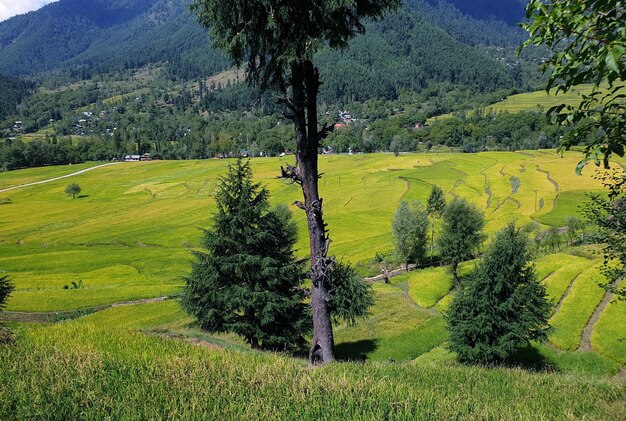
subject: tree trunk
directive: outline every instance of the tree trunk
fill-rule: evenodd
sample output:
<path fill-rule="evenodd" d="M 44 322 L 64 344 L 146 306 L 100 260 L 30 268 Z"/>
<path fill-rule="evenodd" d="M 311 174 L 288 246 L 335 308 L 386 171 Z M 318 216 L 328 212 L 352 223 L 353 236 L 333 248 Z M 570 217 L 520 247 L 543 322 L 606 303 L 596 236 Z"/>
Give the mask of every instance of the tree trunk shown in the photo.
<path fill-rule="evenodd" d="M 322 200 L 319 196 L 318 187 L 318 150 L 320 137 L 317 118 L 317 96 L 320 83 L 317 70 L 309 60 L 293 64 L 291 69 L 292 107 L 297 149 L 296 156 L 296 164 L 294 177 L 301 185 L 305 203 L 298 205 L 306 211 L 310 244 L 311 280 L 311 302 L 313 322 L 313 339 L 309 355 L 309 363 L 315 365 L 328 363 L 334 361 L 334 341 L 329 306 L 329 272 L 330 260 L 327 255 L 329 242 L 322 213 Z"/>

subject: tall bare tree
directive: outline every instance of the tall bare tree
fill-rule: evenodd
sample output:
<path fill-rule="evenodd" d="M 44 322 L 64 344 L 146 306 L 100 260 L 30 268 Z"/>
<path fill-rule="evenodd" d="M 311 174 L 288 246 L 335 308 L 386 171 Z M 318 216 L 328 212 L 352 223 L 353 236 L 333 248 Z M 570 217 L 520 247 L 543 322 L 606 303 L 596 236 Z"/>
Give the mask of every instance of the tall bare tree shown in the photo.
<path fill-rule="evenodd" d="M 275 89 L 281 94 L 280 102 L 284 104 L 294 124 L 296 147 L 296 163 L 281 169 L 281 175 L 300 185 L 304 196 L 304 202 L 296 202 L 297 206 L 306 212 L 310 244 L 311 301 L 313 320 L 313 338 L 309 356 L 310 364 L 322 364 L 334 361 L 334 343 L 329 305 L 332 282 L 331 259 L 328 255 L 329 239 L 323 217 L 322 202 L 318 189 L 318 150 L 321 140 L 331 131 L 330 127 L 318 125 L 317 97 L 321 83 L 318 70 L 313 61 L 315 53 L 323 48 L 342 49 L 347 48 L 349 39 L 365 31 L 362 21 L 366 18 L 380 19 L 387 10 L 397 7 L 400 0 L 195 0 L 191 6 L 201 24 L 210 29 L 216 45 L 228 54 L 237 66 L 245 65 L 246 80 L 264 90 Z"/>

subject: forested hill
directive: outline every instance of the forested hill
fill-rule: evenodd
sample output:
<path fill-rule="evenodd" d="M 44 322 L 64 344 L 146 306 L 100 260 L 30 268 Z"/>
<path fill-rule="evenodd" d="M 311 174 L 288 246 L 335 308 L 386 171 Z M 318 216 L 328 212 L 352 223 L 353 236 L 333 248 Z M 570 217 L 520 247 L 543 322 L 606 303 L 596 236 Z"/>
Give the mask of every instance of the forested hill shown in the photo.
<path fill-rule="evenodd" d="M 95 74 L 140 67 L 150 63 L 167 63 L 169 77 L 187 80 L 213 74 L 228 67 L 229 61 L 211 45 L 204 30 L 195 21 L 188 9 L 189 0 L 60 0 L 41 9 L 0 23 L 0 73 L 27 76 L 39 75 L 60 70 L 68 79 L 87 79 Z M 457 83 L 471 83 L 480 79 L 481 90 L 510 84 L 511 80 L 500 57 L 489 56 L 476 46 L 515 47 L 521 38 L 519 29 L 504 23 L 519 15 L 519 0 L 469 2 L 480 6 L 462 14 L 458 9 L 468 10 L 463 0 L 449 0 L 457 6 L 442 1 L 426 0 L 406 0 L 402 9 L 390 15 L 385 21 L 368 24 L 368 34 L 355 40 L 351 50 L 345 54 L 326 54 L 321 56 L 321 67 L 326 62 L 336 68 L 339 85 L 331 89 L 340 97 L 353 95 L 351 91 L 362 90 L 360 79 L 366 76 L 371 80 L 372 72 L 381 79 L 382 90 L 394 91 L 406 84 L 412 89 L 433 78 Z M 355 80 L 344 87 L 344 74 L 353 74 Z M 491 14 L 483 13 L 486 9 L 493 10 Z M 488 15 L 489 21 L 479 20 Z"/>
<path fill-rule="evenodd" d="M 0 120 L 2 120 L 14 113 L 16 107 L 22 100 L 25 97 L 33 90 L 35 84 L 24 81 L 12 76 L 0 75 Z"/>
<path fill-rule="evenodd" d="M 28 76 L 40 73 L 63 69 L 76 78 L 88 78 L 94 73 L 140 67 L 148 63 L 168 62 L 175 68 L 191 68 L 196 73 L 202 71 L 210 74 L 225 69 L 229 64 L 225 58 L 208 44 L 206 32 L 196 22 L 188 8 L 189 0 L 61 0 L 30 13 L 14 17 L 0 24 L 0 73 Z"/>
<path fill-rule="evenodd" d="M 493 19 L 503 21 L 512 25 L 521 21 L 524 17 L 524 8 L 527 1 L 522 0 L 449 0 L 447 1 L 465 14 L 478 19 Z M 432 4 L 439 4 L 442 0 L 426 0 Z"/>

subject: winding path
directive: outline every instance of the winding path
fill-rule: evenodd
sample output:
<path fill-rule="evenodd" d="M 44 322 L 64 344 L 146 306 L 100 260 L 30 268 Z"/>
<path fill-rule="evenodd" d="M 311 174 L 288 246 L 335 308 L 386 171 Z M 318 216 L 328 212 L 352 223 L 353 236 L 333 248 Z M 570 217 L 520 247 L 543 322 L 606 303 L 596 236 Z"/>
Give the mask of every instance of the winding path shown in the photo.
<path fill-rule="evenodd" d="M 0 321 L 21 322 L 42 323 L 73 319 L 107 309 L 113 307 L 152 303 L 164 301 L 173 297 L 168 296 L 148 298 L 131 301 L 126 301 L 107 304 L 75 310 L 50 312 L 33 312 L 11 311 L 6 311 L 0 312 Z"/>
<path fill-rule="evenodd" d="M 7 188 L 0 189 L 0 193 L 10 191 L 16 189 L 37 185 L 59 180 L 82 174 L 92 170 L 108 166 L 113 165 L 119 164 L 121 162 L 113 162 L 111 163 L 103 164 L 92 167 L 85 169 L 69 174 L 49 179 L 33 182 Z"/>
<path fill-rule="evenodd" d="M 613 297 L 612 292 L 606 291 L 601 301 L 595 309 L 584 329 L 582 334 L 581 339 L 579 346 L 578 351 L 592 351 L 591 337 L 594 330 L 596 324 L 600 316 Z"/>

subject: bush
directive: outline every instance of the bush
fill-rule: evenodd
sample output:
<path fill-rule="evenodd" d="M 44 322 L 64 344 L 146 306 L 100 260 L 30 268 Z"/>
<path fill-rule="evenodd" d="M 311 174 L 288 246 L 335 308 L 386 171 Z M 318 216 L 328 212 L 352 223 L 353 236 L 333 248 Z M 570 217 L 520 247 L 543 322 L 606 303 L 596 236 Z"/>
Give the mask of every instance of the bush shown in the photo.
<path fill-rule="evenodd" d="M 77 195 L 81 192 L 81 188 L 78 184 L 74 183 L 71 183 L 66 186 L 65 191 L 66 194 L 74 199 L 75 199 Z"/>

